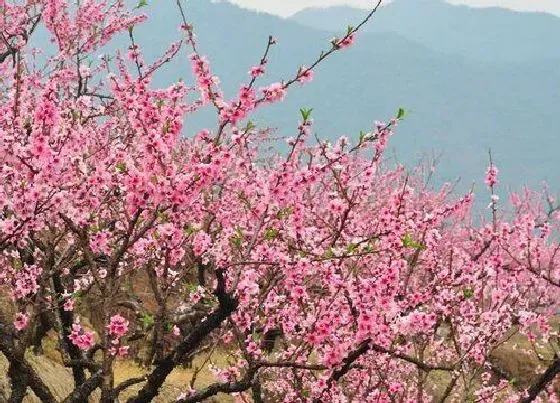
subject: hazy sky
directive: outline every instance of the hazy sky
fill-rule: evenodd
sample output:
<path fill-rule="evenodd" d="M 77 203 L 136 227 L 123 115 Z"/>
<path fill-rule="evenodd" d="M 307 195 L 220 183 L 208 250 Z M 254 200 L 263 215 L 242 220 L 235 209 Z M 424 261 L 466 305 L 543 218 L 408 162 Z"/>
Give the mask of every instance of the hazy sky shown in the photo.
<path fill-rule="evenodd" d="M 349 5 L 366 8 L 372 5 L 373 0 L 229 0 L 234 3 L 249 8 L 256 9 L 279 15 L 287 16 L 296 12 L 306 7 L 312 7 L 338 5 Z M 511 8 L 516 10 L 529 11 L 544 11 L 555 14 L 560 16 L 560 0 L 448 0 L 450 3 L 471 5 L 472 6 L 497 6 Z"/>

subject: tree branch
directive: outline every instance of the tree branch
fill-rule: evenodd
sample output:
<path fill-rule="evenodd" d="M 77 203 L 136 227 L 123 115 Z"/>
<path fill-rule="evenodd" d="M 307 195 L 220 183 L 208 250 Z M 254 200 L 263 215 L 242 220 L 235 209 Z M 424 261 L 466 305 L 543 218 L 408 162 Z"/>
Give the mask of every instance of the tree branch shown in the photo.
<path fill-rule="evenodd" d="M 549 383 L 553 381 L 560 372 L 560 357 L 555 357 L 555 359 L 552 363 L 536 382 L 529 388 L 527 397 L 520 400 L 520 403 L 529 403 L 535 400 L 540 393 L 547 387 Z"/>
<path fill-rule="evenodd" d="M 219 302 L 219 308 L 208 316 L 201 322 L 194 329 L 176 348 L 157 364 L 156 368 L 147 376 L 147 382 L 135 397 L 129 399 L 127 403 L 147 403 L 152 401 L 158 394 L 160 389 L 167 377 L 177 365 L 181 363 L 183 358 L 194 351 L 215 329 L 219 328 L 225 319 L 226 319 L 237 309 L 238 303 L 237 299 L 231 297 L 226 291 L 224 274 L 222 270 L 218 270 L 216 274 L 217 276 L 217 286 L 215 292 Z"/>

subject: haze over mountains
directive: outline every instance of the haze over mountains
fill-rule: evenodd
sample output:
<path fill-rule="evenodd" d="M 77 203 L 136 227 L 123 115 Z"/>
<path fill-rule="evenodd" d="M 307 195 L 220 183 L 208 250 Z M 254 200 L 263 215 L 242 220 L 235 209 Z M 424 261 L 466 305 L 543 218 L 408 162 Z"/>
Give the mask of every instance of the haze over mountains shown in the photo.
<path fill-rule="evenodd" d="M 549 60 L 558 58 L 560 54 L 557 41 L 560 36 L 560 19 L 552 14 L 529 12 L 522 13 L 500 8 L 474 8 L 449 4 L 443 0 L 396 0 L 382 8 L 376 16 L 374 22 L 365 26 L 364 30 L 368 32 L 391 32 L 440 52 L 490 62 L 522 62 L 537 59 Z M 353 24 L 363 16 L 364 10 L 348 7 L 332 7 L 328 8 L 307 8 L 293 15 L 290 19 L 307 26 L 327 30 L 340 30 L 343 26 Z"/>
<path fill-rule="evenodd" d="M 560 160 L 560 50 L 557 41 L 560 36 L 560 19 L 549 14 L 519 13 L 498 9 L 476 9 L 450 5 L 438 0 L 398 0 L 382 8 L 359 36 L 355 46 L 336 55 L 317 69 L 314 81 L 302 88 L 293 88 L 283 103 L 265 108 L 257 116 L 257 124 L 279 128 L 279 135 L 295 135 L 300 107 L 312 107 L 318 136 L 331 139 L 344 135 L 357 140 L 360 130 L 369 131 L 374 120 L 389 119 L 401 106 L 412 111 L 399 127 L 390 147 L 399 160 L 413 167 L 421 157 L 443 153 L 436 175 L 437 182 L 462 178 L 458 191 L 467 191 L 475 179 L 481 192 L 490 146 L 502 173 L 502 195 L 507 185 L 516 188 L 527 183 L 535 187 L 546 180 L 554 191 L 560 191 L 558 164 Z M 310 64 L 335 35 L 345 31 L 347 25 L 358 23 L 366 11 L 349 8 L 307 9 L 287 19 L 243 9 L 225 2 L 188 1 L 187 16 L 194 24 L 200 52 L 209 56 L 214 72 L 220 76 L 225 94 L 233 99 L 241 82 L 247 82 L 247 72 L 251 66 L 257 64 L 270 33 L 279 40 L 271 53 L 267 77 L 261 81 L 262 86 L 292 77 L 300 65 Z M 135 29 L 137 40 L 145 52 L 148 61 L 160 54 L 168 43 L 178 37 L 179 18 L 174 1 L 152 0 L 143 10 L 150 16 L 149 22 Z M 191 81 L 190 66 L 183 55 L 156 77 L 157 84 L 169 83 L 180 77 Z M 214 121 L 210 112 L 187 121 L 189 133 Z M 128 43 L 125 37 L 121 45 Z"/>

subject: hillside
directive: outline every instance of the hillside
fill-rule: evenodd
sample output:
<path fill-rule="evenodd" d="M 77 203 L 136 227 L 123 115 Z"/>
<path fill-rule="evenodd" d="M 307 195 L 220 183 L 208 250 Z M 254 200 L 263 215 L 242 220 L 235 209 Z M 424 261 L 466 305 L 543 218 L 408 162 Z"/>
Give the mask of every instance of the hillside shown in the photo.
<path fill-rule="evenodd" d="M 487 150 L 491 146 L 503 173 L 503 184 L 515 187 L 525 183 L 537 185 L 546 179 L 554 189 L 560 189 L 560 179 L 555 174 L 560 117 L 555 110 L 560 101 L 560 64 L 545 59 L 514 62 L 486 62 L 470 57 L 439 52 L 393 32 L 370 32 L 361 35 L 356 46 L 333 58 L 318 69 L 315 82 L 303 88 L 294 90 L 296 96 L 288 96 L 284 103 L 264 110 L 259 123 L 279 128 L 281 134 L 292 136 L 300 107 L 313 107 L 319 136 L 331 139 L 343 134 L 355 138 L 361 130 L 367 130 L 375 119 L 387 118 L 402 106 L 412 111 L 409 117 L 401 126 L 392 144 L 399 159 L 410 164 L 427 155 L 443 153 L 440 163 L 441 180 L 453 180 L 460 175 L 463 179 L 462 188 L 468 189 L 472 181 L 481 179 L 487 161 Z M 299 66 L 310 62 L 332 37 L 333 33 L 310 28 L 291 21 L 265 14 L 248 11 L 226 3 L 215 4 L 205 1 L 189 3 L 190 16 L 200 37 L 199 49 L 209 56 L 222 80 L 226 94 L 234 94 L 240 81 L 245 80 L 247 71 L 259 58 L 268 34 L 273 34 L 280 42 L 272 51 L 266 83 L 286 78 Z M 170 15 L 176 15 L 172 4 L 147 10 L 152 20 L 138 31 L 140 41 L 147 50 L 162 49 L 164 43 L 176 35 L 175 24 L 170 24 Z M 189 68 L 182 60 L 174 64 L 161 79 L 170 80 L 189 76 Z M 483 15 L 504 14 L 503 10 L 474 10 L 444 4 L 442 8 Z M 380 17 L 408 4 L 402 0 L 379 11 Z M 511 13 L 515 18 L 538 18 L 560 20 L 548 15 Z M 192 122 L 193 130 L 210 121 L 206 116 Z M 374 31 L 383 19 L 379 18 L 368 25 Z M 438 5 L 437 0 L 421 0 Z"/>
<path fill-rule="evenodd" d="M 293 136 L 301 107 L 313 107 L 318 136 L 330 139 L 343 135 L 356 138 L 361 130 L 369 130 L 374 120 L 390 118 L 400 106 L 412 111 L 401 125 L 390 145 L 397 159 L 411 166 L 427 156 L 442 154 L 436 176 L 438 182 L 462 178 L 458 191 L 469 190 L 473 181 L 481 181 L 487 162 L 487 151 L 491 147 L 502 173 L 502 185 L 517 188 L 525 183 L 535 187 L 548 180 L 553 190 L 560 190 L 560 178 L 556 174 L 560 118 L 556 108 L 560 103 L 560 52 L 551 44 L 560 34 L 560 19 L 546 14 L 512 12 L 499 9 L 474 9 L 450 5 L 437 0 L 419 0 L 425 7 L 419 7 L 409 0 L 399 0 L 379 10 L 355 46 L 335 56 L 317 69 L 315 81 L 302 88 L 294 88 L 282 104 L 264 108 L 257 116 L 257 124 L 277 128 L 280 135 Z M 220 76 L 227 97 L 234 97 L 240 83 L 247 80 L 247 70 L 259 60 L 269 34 L 274 35 L 278 41 L 271 54 L 266 78 L 258 86 L 291 77 L 299 66 L 311 63 L 322 48 L 326 48 L 335 33 L 301 24 L 304 17 L 332 26 L 360 20 L 364 11 L 348 9 L 316 9 L 301 13 L 292 20 L 246 10 L 227 3 L 202 0 L 188 3 L 187 16 L 194 24 L 200 52 L 209 56 L 214 72 Z M 141 10 L 149 15 L 149 21 L 135 29 L 136 38 L 149 61 L 161 54 L 169 42 L 178 37 L 179 16 L 174 2 L 153 1 Z M 155 84 L 171 83 L 179 78 L 192 81 L 190 64 L 184 53 L 155 77 Z M 212 111 L 207 110 L 187 122 L 188 134 L 215 123 Z M 488 38 L 489 44 L 477 54 L 473 51 L 483 38 Z M 485 60 L 495 47 L 503 47 L 501 55 Z M 527 29 L 540 38 L 534 47 L 531 35 L 524 35 Z M 440 26 L 447 18 L 454 28 Z M 464 25 L 452 23 L 458 18 L 465 20 Z M 117 47 L 129 42 L 124 36 Z M 470 43 L 457 39 L 469 36 Z M 522 53 L 525 47 L 535 54 Z M 443 51 L 455 45 L 454 52 Z M 395 31 L 386 30 L 389 24 Z"/>
<path fill-rule="evenodd" d="M 474 8 L 449 4 L 442 0 L 395 0 L 382 8 L 373 24 L 369 24 L 365 29 L 370 32 L 392 32 L 441 52 L 489 62 L 514 62 L 555 59 L 559 56 L 555 39 L 560 37 L 560 18 L 546 13 L 527 12 L 523 13 L 495 7 L 489 8 Z M 290 19 L 304 25 L 325 30 L 337 31 L 356 21 L 365 11 L 349 7 L 333 7 L 329 8 L 309 8 L 293 15 Z"/>

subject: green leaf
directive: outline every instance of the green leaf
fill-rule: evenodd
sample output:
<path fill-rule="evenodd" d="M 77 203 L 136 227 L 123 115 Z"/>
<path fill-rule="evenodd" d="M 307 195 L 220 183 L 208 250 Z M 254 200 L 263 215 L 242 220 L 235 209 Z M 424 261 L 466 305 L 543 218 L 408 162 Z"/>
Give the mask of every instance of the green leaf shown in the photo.
<path fill-rule="evenodd" d="M 242 245 L 244 234 L 243 236 L 243 232 L 241 228 L 237 227 L 235 231 L 236 233 L 230 240 L 233 246 L 234 246 L 239 249 Z"/>
<path fill-rule="evenodd" d="M 313 108 L 305 109 L 307 108 L 304 108 L 300 109 L 300 112 L 303 120 L 306 121 L 310 118 L 311 114 L 311 113 L 313 110 Z"/>
<path fill-rule="evenodd" d="M 268 241 L 272 240 L 278 237 L 279 233 L 275 228 L 268 228 L 266 232 L 265 233 L 264 239 Z"/>
<path fill-rule="evenodd" d="M 132 25 L 128 27 L 129 34 L 132 34 L 134 29 L 134 25 Z"/>
<path fill-rule="evenodd" d="M 141 322 L 144 329 L 147 329 L 154 324 L 154 317 L 151 313 L 147 312 L 149 313 L 144 313 L 140 318 L 140 322 Z"/>
<path fill-rule="evenodd" d="M 247 208 L 247 209 L 251 209 L 251 204 L 247 195 L 242 191 L 241 191 L 237 194 L 239 199 L 244 203 Z"/>
<path fill-rule="evenodd" d="M 282 209 L 277 212 L 276 217 L 279 219 L 284 219 L 289 217 L 293 210 L 292 207 L 287 207 Z"/>
<path fill-rule="evenodd" d="M 198 231 L 192 224 L 188 223 L 183 227 L 184 234 L 188 236 L 193 234 L 197 232 Z"/>
<path fill-rule="evenodd" d="M 156 216 L 158 220 L 165 223 L 169 222 L 169 216 L 167 213 L 160 211 L 158 211 Z"/>
<path fill-rule="evenodd" d="M 473 290 L 470 288 L 468 288 L 463 291 L 463 296 L 468 299 L 469 298 L 471 298 L 474 294 Z"/>
<path fill-rule="evenodd" d="M 248 131 L 253 129 L 257 127 L 256 126 L 251 120 L 249 120 L 246 125 L 244 129 L 244 131 Z"/>
<path fill-rule="evenodd" d="M 138 9 L 148 5 L 147 0 L 139 0 L 139 2 L 137 6 L 135 7 Z"/>
<path fill-rule="evenodd" d="M 425 250 L 426 246 L 419 242 L 415 240 L 408 233 L 403 237 L 402 242 L 404 247 L 411 248 L 419 250 Z"/>
<path fill-rule="evenodd" d="M 213 307 L 217 307 L 219 303 L 218 302 L 217 300 L 213 299 L 206 299 L 202 301 L 206 304 L 205 305 L 215 308 Z"/>
<path fill-rule="evenodd" d="M 336 256 L 335 255 L 334 252 L 332 248 L 330 248 L 325 252 L 324 257 L 327 259 L 331 259 Z"/>
<path fill-rule="evenodd" d="M 399 108 L 397 115 L 397 119 L 402 119 L 407 115 L 407 111 L 403 108 Z"/>
<path fill-rule="evenodd" d="M 236 237 L 232 237 L 231 239 L 232 245 L 239 249 L 241 246 L 242 242 L 240 238 Z"/>
<path fill-rule="evenodd" d="M 119 173 L 123 173 L 127 171 L 127 166 L 125 162 L 121 161 L 120 161 L 116 163 L 116 168 Z"/>
<path fill-rule="evenodd" d="M 367 245 L 363 248 L 364 253 L 365 252 L 366 253 L 370 253 L 374 252 L 374 248 L 370 245 L 369 244 Z"/>
<path fill-rule="evenodd" d="M 189 283 L 187 284 L 187 288 L 189 292 L 190 293 L 195 293 L 197 290 L 198 286 L 194 283 Z"/>
<path fill-rule="evenodd" d="M 351 254 L 356 250 L 357 246 L 356 244 L 352 243 L 350 243 L 347 248 L 347 253 Z"/>
<path fill-rule="evenodd" d="M 347 34 L 350 34 L 354 28 L 353 26 L 349 25 L 347 27 Z"/>

